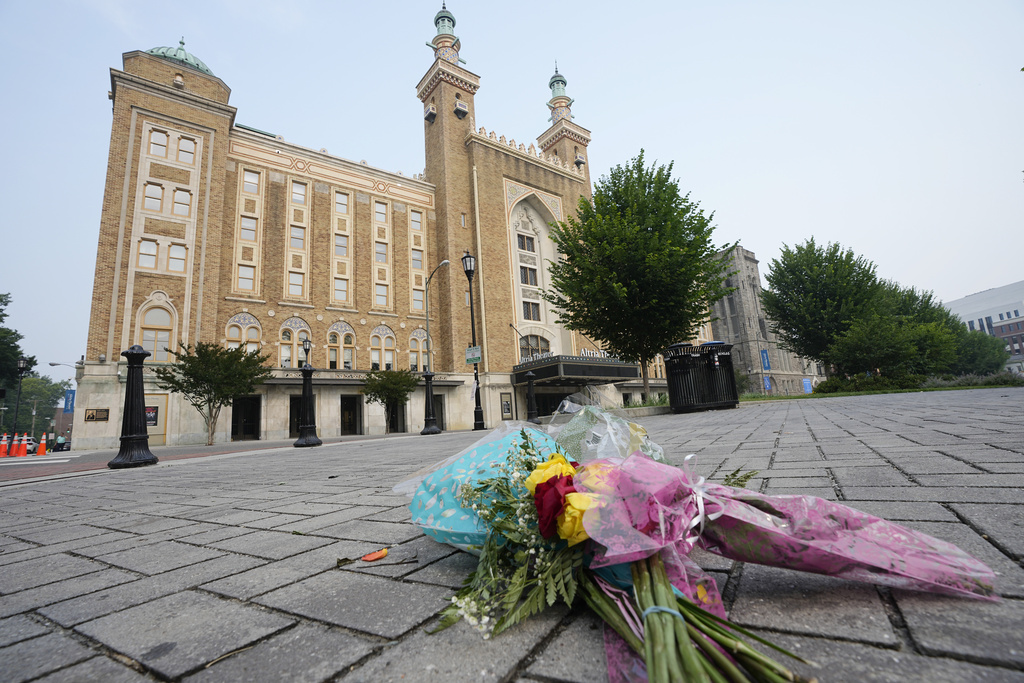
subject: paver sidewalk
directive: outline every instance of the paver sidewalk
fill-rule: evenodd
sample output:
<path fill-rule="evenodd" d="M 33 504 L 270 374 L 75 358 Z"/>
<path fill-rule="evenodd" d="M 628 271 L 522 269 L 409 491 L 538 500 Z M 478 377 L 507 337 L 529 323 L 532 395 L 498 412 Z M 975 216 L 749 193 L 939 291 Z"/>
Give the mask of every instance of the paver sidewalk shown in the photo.
<path fill-rule="evenodd" d="M 390 491 L 403 478 L 477 441 L 480 432 L 332 444 L 314 449 L 279 449 L 163 463 L 153 467 L 0 487 L 0 681 L 89 681 L 607 681 L 601 625 L 584 611 L 551 610 L 487 642 L 463 623 L 434 636 L 424 632 L 476 562 L 474 558 L 429 540 L 408 522 L 407 499 Z M 771 494 L 800 493 L 835 499 L 957 544 L 996 570 L 1002 602 L 992 603 L 903 592 L 699 555 L 698 561 L 717 578 L 733 621 L 768 632 L 771 638 L 822 664 L 820 671 L 802 671 L 825 681 L 1024 681 L 1024 389 L 996 389 L 745 404 L 736 410 L 639 418 L 674 464 L 696 452 L 698 472 L 715 480 L 738 467 L 761 471 L 749 486 Z M 386 546 L 392 550 L 382 562 L 338 564 Z"/>

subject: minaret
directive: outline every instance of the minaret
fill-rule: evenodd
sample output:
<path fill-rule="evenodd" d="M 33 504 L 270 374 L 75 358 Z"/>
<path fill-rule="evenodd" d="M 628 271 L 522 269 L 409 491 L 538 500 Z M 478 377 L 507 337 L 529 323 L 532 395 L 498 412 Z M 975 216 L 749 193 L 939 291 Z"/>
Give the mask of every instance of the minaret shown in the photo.
<path fill-rule="evenodd" d="M 588 195 L 590 184 L 586 151 L 591 138 L 588 130 L 574 123 L 571 108 L 574 101 L 566 95 L 567 78 L 558 72 L 557 62 L 554 75 L 548 80 L 552 96 L 547 105 L 551 112 L 552 126 L 537 139 L 541 150 L 546 154 L 557 155 L 562 162 L 575 165 L 587 175 Z"/>
<path fill-rule="evenodd" d="M 434 52 L 434 61 L 417 86 L 417 95 L 424 106 L 425 180 L 435 185 L 435 222 L 433 234 L 429 236 L 430 244 L 428 260 L 431 265 L 447 259 L 454 265 L 438 273 L 438 288 L 431 295 L 431 316 L 440 319 L 432 331 L 436 368 L 448 371 L 464 364 L 456 364 L 454 358 L 462 353 L 470 326 L 468 307 L 451 303 L 464 301 L 467 283 L 458 262 L 466 249 L 476 255 L 480 272 L 489 265 L 477 246 L 473 189 L 473 167 L 465 140 L 473 130 L 475 118 L 474 96 L 479 88 L 480 78 L 463 67 L 459 56 L 460 40 L 454 33 L 455 18 L 444 4 L 434 19 L 437 34 L 427 44 Z"/>

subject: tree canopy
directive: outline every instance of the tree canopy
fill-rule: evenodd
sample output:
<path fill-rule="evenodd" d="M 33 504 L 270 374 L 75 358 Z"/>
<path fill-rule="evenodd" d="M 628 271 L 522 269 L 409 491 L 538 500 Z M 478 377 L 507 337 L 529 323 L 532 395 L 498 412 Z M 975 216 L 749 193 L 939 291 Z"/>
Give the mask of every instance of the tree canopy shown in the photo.
<path fill-rule="evenodd" d="M 360 390 L 370 403 L 376 403 L 384 407 L 386 432 L 390 430 L 392 413 L 398 405 L 405 403 L 418 384 L 419 379 L 408 369 L 400 370 L 375 370 L 368 372 L 365 378 L 365 386 Z"/>
<path fill-rule="evenodd" d="M 202 415 L 207 427 L 208 445 L 212 445 L 221 408 L 231 403 L 235 398 L 249 394 L 271 374 L 270 368 L 264 365 L 268 357 L 255 352 L 248 353 L 244 346 L 229 349 L 213 343 L 199 342 L 193 346 L 179 342 L 179 351 L 167 350 L 176 357 L 177 363 L 153 368 L 160 387 L 182 395 Z"/>
<path fill-rule="evenodd" d="M 626 361 L 641 363 L 645 394 L 650 395 L 647 365 L 671 344 L 691 339 L 708 318 L 711 304 L 732 291 L 724 286 L 732 245 L 723 251 L 712 243 L 713 214 L 705 215 L 698 204 L 682 193 L 671 175 L 673 164 L 646 167 L 643 151 L 626 165 L 617 166 L 595 184 L 593 202 L 581 197 L 575 216 L 553 225 L 550 235 L 562 257 L 549 266 L 551 288 L 543 296 L 556 308 L 560 323 L 589 337 Z"/>
<path fill-rule="evenodd" d="M 0 387 L 10 388 L 16 387 L 18 378 L 17 362 L 24 354 L 19 344 L 23 337 L 20 333 L 13 329 L 3 326 L 8 316 L 6 310 L 11 301 L 10 293 L 0 293 Z M 25 356 L 29 362 L 29 371 L 36 365 L 36 358 Z"/>

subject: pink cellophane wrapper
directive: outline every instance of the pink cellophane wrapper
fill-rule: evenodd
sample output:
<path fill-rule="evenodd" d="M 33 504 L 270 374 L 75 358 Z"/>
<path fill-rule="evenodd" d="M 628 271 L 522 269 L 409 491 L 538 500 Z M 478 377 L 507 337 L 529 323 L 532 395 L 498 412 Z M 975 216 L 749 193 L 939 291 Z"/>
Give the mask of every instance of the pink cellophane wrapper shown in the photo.
<path fill-rule="evenodd" d="M 590 493 L 594 501 L 583 517 L 583 527 L 597 545 L 591 567 L 599 567 L 631 562 L 670 547 L 683 557 L 696 545 L 730 559 L 804 571 L 888 586 L 950 595 L 994 599 L 994 573 L 987 566 L 951 544 L 838 503 L 811 496 L 791 495 L 770 496 L 720 485 L 707 484 L 688 471 L 635 455 L 626 458 L 591 461 L 573 479 L 577 491 Z"/>

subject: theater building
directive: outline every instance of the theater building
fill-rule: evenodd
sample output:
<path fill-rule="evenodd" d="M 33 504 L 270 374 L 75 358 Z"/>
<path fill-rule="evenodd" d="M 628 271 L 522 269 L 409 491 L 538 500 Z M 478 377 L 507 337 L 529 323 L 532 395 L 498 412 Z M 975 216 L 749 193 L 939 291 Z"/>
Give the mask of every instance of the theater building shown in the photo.
<path fill-rule="evenodd" d="M 621 394 L 611 383 L 638 377 L 636 366 L 610 361 L 584 337 L 562 328 L 541 295 L 547 277 L 544 260 L 556 257 L 547 224 L 564 219 L 591 190 L 587 151 L 591 133 L 574 121 L 564 75 L 550 77 L 551 100 L 538 103 L 538 122 L 551 121 L 533 143 L 517 142 L 478 125 L 474 101 L 481 79 L 461 65 L 453 15 L 444 9 L 435 16 L 434 55 L 415 91 L 423 107 L 425 174 L 411 177 L 379 170 L 236 123 L 228 85 L 182 45 L 124 53 L 122 69 L 111 69 L 112 127 L 87 349 L 78 377 L 74 448 L 117 446 L 126 370 L 122 351 L 137 343 L 151 352 L 146 368 L 173 360 L 165 348 L 202 341 L 257 350 L 270 356 L 274 375 L 251 396 L 238 399 L 221 413 L 216 439 L 282 439 L 297 435 L 303 340 L 310 339 L 317 423 L 321 436 L 384 432 L 384 412 L 359 394 L 367 370 L 433 367 L 436 414 L 443 429 L 473 427 L 473 367 L 465 362 L 471 339 L 470 285 L 460 260 L 467 251 L 477 260 L 473 287 L 481 398 L 486 426 L 525 415 L 525 387 L 515 372 L 524 361 L 543 367 L 551 359 L 538 390 L 543 410 L 586 383 L 617 399 Z M 151 445 L 205 443 L 205 427 L 193 406 L 159 388 L 146 371 L 146 401 Z M 422 382 L 390 426 L 393 431 L 420 431 L 426 396 Z M 428 329 L 433 358 L 427 359 Z"/>

